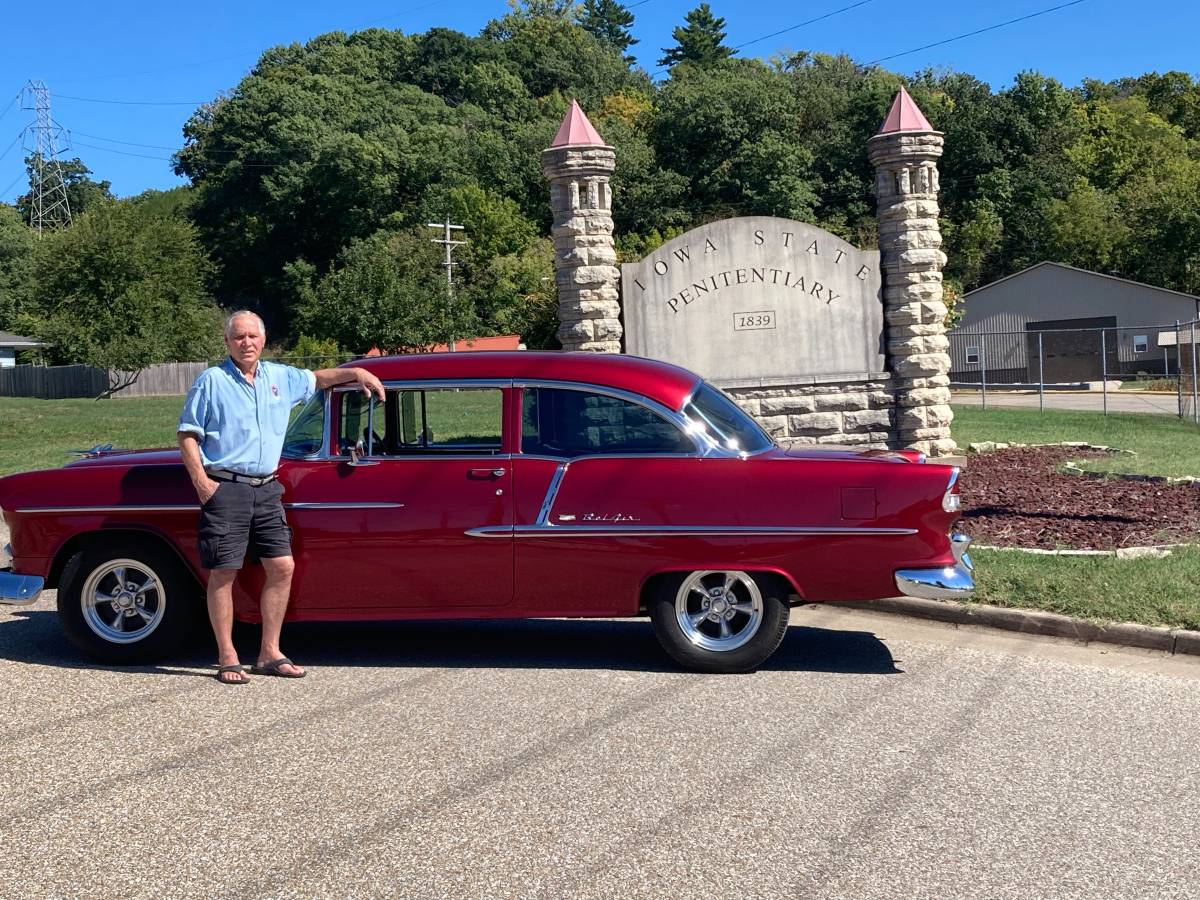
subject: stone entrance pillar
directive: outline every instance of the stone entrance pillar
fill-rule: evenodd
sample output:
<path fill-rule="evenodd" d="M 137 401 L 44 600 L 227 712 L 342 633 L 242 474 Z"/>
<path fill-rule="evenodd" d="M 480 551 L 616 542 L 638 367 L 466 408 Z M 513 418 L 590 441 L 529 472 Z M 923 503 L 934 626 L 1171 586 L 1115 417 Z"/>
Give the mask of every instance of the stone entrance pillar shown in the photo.
<path fill-rule="evenodd" d="M 550 147 L 542 152 L 542 169 L 551 186 L 556 276 L 560 325 L 557 335 L 563 349 L 621 353 L 622 338 L 619 297 L 619 275 L 613 238 L 612 201 L 610 177 L 615 167 L 615 149 L 605 144 L 574 99 Z"/>
<path fill-rule="evenodd" d="M 876 171 L 877 213 L 883 282 L 886 350 L 895 393 L 897 446 L 922 450 L 932 456 L 953 455 L 956 445 L 950 435 L 951 414 L 949 383 L 950 360 L 944 324 L 947 308 L 943 300 L 942 269 L 946 261 L 938 221 L 938 158 L 942 155 L 943 135 L 935 131 L 902 87 L 878 133 L 868 141 L 869 157 Z"/>

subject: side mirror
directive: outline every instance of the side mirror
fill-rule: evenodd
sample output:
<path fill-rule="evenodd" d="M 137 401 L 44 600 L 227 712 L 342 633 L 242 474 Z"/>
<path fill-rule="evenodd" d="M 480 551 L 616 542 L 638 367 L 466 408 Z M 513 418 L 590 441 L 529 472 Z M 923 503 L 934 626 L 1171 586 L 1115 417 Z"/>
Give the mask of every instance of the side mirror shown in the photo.
<path fill-rule="evenodd" d="M 349 465 L 353 467 L 362 467 L 378 465 L 378 461 L 365 458 L 366 452 L 365 444 L 362 438 L 359 438 L 354 446 L 350 451 L 350 456 Z"/>

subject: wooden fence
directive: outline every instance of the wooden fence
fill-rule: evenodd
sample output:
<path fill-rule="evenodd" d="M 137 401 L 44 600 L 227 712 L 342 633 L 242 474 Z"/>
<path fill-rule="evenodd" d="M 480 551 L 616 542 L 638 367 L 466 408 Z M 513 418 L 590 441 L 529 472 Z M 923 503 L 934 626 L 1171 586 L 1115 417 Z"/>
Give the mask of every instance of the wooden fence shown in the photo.
<path fill-rule="evenodd" d="M 25 397 L 41 399 L 92 398 L 99 396 L 109 385 L 108 374 L 105 370 L 83 365 L 56 366 L 19 365 L 11 367 L 0 367 L 0 397 Z M 154 364 L 144 369 L 133 384 L 114 394 L 114 398 L 174 395 L 184 395 L 203 369 L 220 361 L 210 362 L 185 362 Z M 328 368 L 357 357 L 343 354 L 335 356 L 309 357 L 268 357 L 274 361 L 309 369 Z"/>
<path fill-rule="evenodd" d="M 105 370 L 83 365 L 54 366 L 19 365 L 0 369 L 0 396 L 48 399 L 98 397 L 109 385 L 108 375 Z M 185 394 L 195 379 L 209 364 L 205 362 L 187 362 L 183 363 L 167 363 L 152 365 L 140 373 L 136 382 L 114 395 L 115 398 Z"/>

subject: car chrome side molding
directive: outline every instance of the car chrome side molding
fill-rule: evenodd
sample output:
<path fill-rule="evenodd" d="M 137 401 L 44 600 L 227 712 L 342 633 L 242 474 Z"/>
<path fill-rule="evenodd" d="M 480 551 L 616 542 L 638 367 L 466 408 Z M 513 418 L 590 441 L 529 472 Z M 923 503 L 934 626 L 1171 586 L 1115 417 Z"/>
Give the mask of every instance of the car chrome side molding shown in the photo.
<path fill-rule="evenodd" d="M 173 504 L 167 505 L 82 506 L 17 508 L 16 513 L 63 513 L 63 514 L 175 512 L 198 512 L 202 507 L 198 504 Z M 353 502 L 329 501 L 327 502 L 286 502 L 282 505 L 288 509 L 374 509 L 403 508 L 406 504 L 391 502 Z"/>
<path fill-rule="evenodd" d="M 166 505 L 141 505 L 95 506 L 45 507 L 19 508 L 14 511 L 23 514 L 28 513 L 123 513 L 200 511 L 200 504 L 168 504 Z"/>
<path fill-rule="evenodd" d="M 388 509 L 403 508 L 406 504 L 394 502 L 352 502 L 330 501 L 328 502 L 284 502 L 283 506 L 287 509 Z"/>
<path fill-rule="evenodd" d="M 467 536 L 488 538 L 509 537 L 666 537 L 823 536 L 856 536 L 911 535 L 917 533 L 917 529 L 903 528 L 867 528 L 828 526 L 801 527 L 741 526 L 700 526 L 668 525 L 648 526 L 626 525 L 557 525 L 544 524 L 515 526 L 484 526 L 466 531 Z"/>

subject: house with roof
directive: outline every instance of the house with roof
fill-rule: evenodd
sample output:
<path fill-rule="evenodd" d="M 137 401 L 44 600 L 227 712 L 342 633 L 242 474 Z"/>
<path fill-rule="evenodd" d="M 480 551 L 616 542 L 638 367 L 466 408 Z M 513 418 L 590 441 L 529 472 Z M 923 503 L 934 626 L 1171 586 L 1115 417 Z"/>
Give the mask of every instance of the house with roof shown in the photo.
<path fill-rule="evenodd" d="M 31 338 L 2 331 L 0 331 L 0 367 L 11 367 L 16 364 L 15 357 L 16 351 L 38 348 L 47 346 L 43 343 Z"/>
<path fill-rule="evenodd" d="M 1178 348 L 1185 347 L 1184 369 L 1190 369 L 1190 337 L 1185 332 L 1176 344 L 1174 322 L 1188 323 L 1200 317 L 1200 297 L 1053 262 L 1045 261 L 964 294 L 962 300 L 963 316 L 957 326 L 949 332 L 953 383 L 979 383 L 985 371 L 987 383 L 1081 382 L 1099 380 L 1105 372 L 1110 379 L 1179 372 Z"/>

